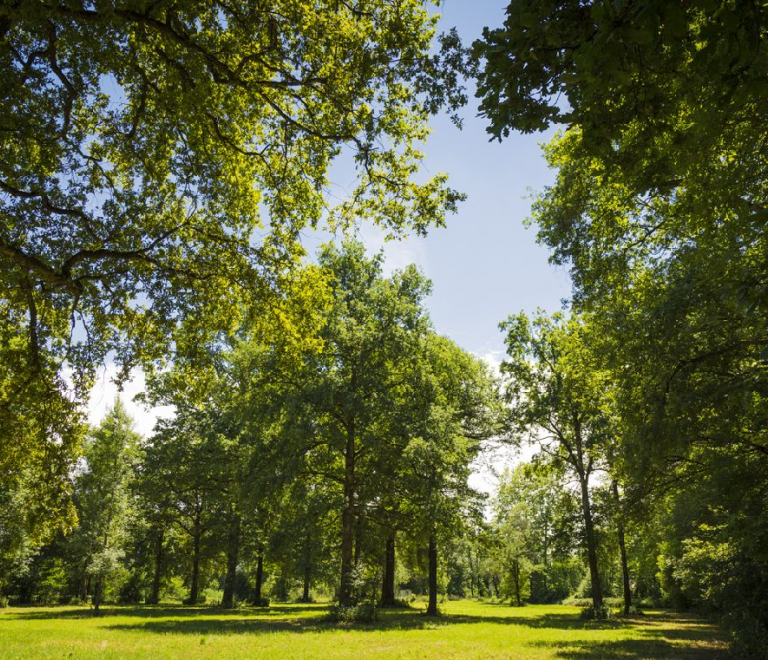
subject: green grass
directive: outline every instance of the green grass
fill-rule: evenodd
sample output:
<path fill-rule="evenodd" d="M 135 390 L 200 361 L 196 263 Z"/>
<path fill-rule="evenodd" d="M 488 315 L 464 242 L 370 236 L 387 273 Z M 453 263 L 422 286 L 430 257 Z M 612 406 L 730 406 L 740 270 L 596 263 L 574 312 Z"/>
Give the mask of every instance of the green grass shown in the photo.
<path fill-rule="evenodd" d="M 718 629 L 701 618 L 667 612 L 649 612 L 645 616 L 601 622 L 580 621 L 576 607 L 558 606 L 529 606 L 521 608 L 469 601 L 443 603 L 444 616 L 428 619 L 418 609 L 383 611 L 379 622 L 372 625 L 340 625 L 329 622 L 325 605 L 279 605 L 266 609 L 243 609 L 231 612 L 213 609 L 175 606 L 106 608 L 101 618 L 93 618 L 86 607 L 37 608 L 11 608 L 0 611 L 0 658 L 133 658 L 157 660 L 168 658 L 249 658 L 305 659 L 310 658 L 382 658 L 585 659 L 678 658 L 709 660 L 726 657 L 724 637 Z"/>

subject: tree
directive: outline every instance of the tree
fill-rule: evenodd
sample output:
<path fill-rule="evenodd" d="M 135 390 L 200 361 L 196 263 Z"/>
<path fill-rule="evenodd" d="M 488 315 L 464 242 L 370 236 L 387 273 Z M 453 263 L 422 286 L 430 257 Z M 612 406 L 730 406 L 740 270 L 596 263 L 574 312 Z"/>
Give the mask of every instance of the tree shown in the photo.
<path fill-rule="evenodd" d="M 464 101 L 453 71 L 455 36 L 443 38 L 444 56 L 431 54 L 435 21 L 420 1 L 373 0 L 363 11 L 354 4 L 293 2 L 197 3 L 184 0 L 154 6 L 126 0 L 107 5 L 18 2 L 0 9 L 0 70 L 4 84 L 0 102 L 0 128 L 6 137 L 0 146 L 0 260 L 2 277 L 0 357 L 7 368 L 0 382 L 1 459 L 15 475 L 45 459 L 49 462 L 40 472 L 59 488 L 77 453 L 77 408 L 86 398 L 97 366 L 112 354 L 123 379 L 137 362 L 148 368 L 172 354 L 178 363 L 206 361 L 206 348 L 235 329 L 250 305 L 292 326 L 283 293 L 293 288 L 311 295 L 316 281 L 296 281 L 294 270 L 302 254 L 299 230 L 325 222 L 336 228 L 368 216 L 394 235 L 442 223 L 461 196 L 447 187 L 444 174 L 418 184 L 414 177 L 420 157 L 415 145 L 426 136 L 428 114 Z M 326 193 L 329 169 L 344 152 L 357 169 L 358 182 L 350 197 L 332 208 Z M 71 370 L 71 389 L 61 376 L 64 364 Z"/>
<path fill-rule="evenodd" d="M 201 565 L 206 555 L 207 543 L 214 528 L 227 529 L 225 514 L 227 502 L 222 498 L 223 476 L 226 472 L 226 449 L 215 429 L 211 428 L 212 415 L 204 410 L 187 409 L 179 411 L 173 420 L 160 420 L 152 437 L 145 448 L 141 468 L 142 478 L 149 493 L 158 494 L 163 493 L 167 500 L 167 505 L 173 512 L 173 521 L 183 532 L 191 546 L 188 553 L 192 563 L 188 568 L 190 590 L 187 601 L 194 606 L 200 597 Z"/>
<path fill-rule="evenodd" d="M 339 603 L 346 607 L 355 601 L 353 582 L 356 531 L 366 503 L 362 498 L 371 496 L 373 471 L 386 444 L 393 436 L 390 432 L 416 359 L 418 347 L 429 325 L 422 303 L 430 285 L 413 266 L 388 278 L 382 276 L 381 256 L 367 258 L 361 243 L 347 242 L 340 249 L 330 245 L 320 253 L 319 264 L 329 273 L 332 301 L 325 314 L 325 322 L 320 334 L 324 344 L 320 350 L 308 354 L 300 368 L 280 375 L 285 381 L 286 405 L 296 420 L 293 438 L 296 454 L 304 457 L 303 472 L 327 479 L 338 488 L 343 499 L 341 515 L 340 546 L 341 557 Z"/>
<path fill-rule="evenodd" d="M 531 323 L 523 313 L 511 317 L 500 326 L 508 333 L 506 339 L 508 358 L 502 364 L 502 372 L 508 377 L 507 388 L 511 424 L 518 437 L 527 436 L 538 445 L 543 455 L 559 466 L 565 466 L 578 480 L 594 609 L 602 608 L 603 600 L 598 564 L 598 553 L 590 490 L 591 480 L 595 471 L 603 466 L 603 455 L 608 437 L 608 426 L 604 408 L 605 372 L 600 370 L 585 340 L 585 327 L 576 319 L 565 320 L 560 314 L 550 318 L 540 314 Z"/>
<path fill-rule="evenodd" d="M 480 451 L 482 443 L 498 433 L 499 410 L 496 386 L 486 364 L 470 355 L 446 338 L 431 333 L 426 336 L 412 404 L 402 412 L 409 432 L 409 442 L 404 449 L 400 479 L 412 532 L 428 542 L 428 615 L 437 616 L 438 541 L 456 536 L 470 520 L 479 518 L 481 495 L 469 486 L 468 479 L 472 463 Z"/>
<path fill-rule="evenodd" d="M 94 612 L 98 617 L 104 589 L 104 582 L 119 565 L 123 550 L 122 546 L 131 509 L 130 483 L 133 477 L 140 437 L 132 429 L 132 423 L 119 398 L 100 426 L 92 431 L 87 438 L 84 450 L 85 469 L 77 477 L 75 483 L 75 498 L 80 524 L 70 541 L 71 546 L 76 549 L 83 563 L 83 580 L 92 583 Z"/>
<path fill-rule="evenodd" d="M 725 545 L 754 576 L 765 574 L 765 558 L 749 540 L 761 535 L 717 514 L 738 490 L 737 517 L 753 510 L 762 490 L 767 441 L 764 431 L 767 333 L 765 236 L 767 166 L 765 121 L 766 7 L 739 2 L 660 3 L 642 0 L 623 3 L 515 2 L 510 3 L 505 28 L 487 31 L 474 54 L 486 58 L 479 88 L 494 137 L 502 137 L 511 129 L 538 130 L 558 121 L 566 127 L 547 149 L 548 161 L 559 170 L 556 183 L 542 194 L 533 209 L 541 240 L 552 248 L 554 261 L 572 266 L 575 302 L 603 340 L 602 359 L 615 384 L 617 412 L 623 431 L 620 441 L 625 503 L 666 520 L 660 551 L 677 559 L 661 563 L 671 567 L 684 555 L 685 542 L 705 539 L 714 557 Z M 744 631 L 738 638 L 749 645 L 768 629 L 758 579 L 731 582 L 729 605 L 712 591 L 708 602 L 721 611 L 739 610 L 732 617 Z M 730 580 L 697 559 L 689 564 L 692 583 L 718 575 L 721 586 Z M 667 498 L 670 490 L 682 494 L 672 515 L 648 504 L 648 498 Z M 700 507 L 689 506 L 691 488 L 701 497 Z M 696 525 L 719 528 L 718 534 L 701 534 Z M 664 583 L 673 584 L 669 570 Z"/>

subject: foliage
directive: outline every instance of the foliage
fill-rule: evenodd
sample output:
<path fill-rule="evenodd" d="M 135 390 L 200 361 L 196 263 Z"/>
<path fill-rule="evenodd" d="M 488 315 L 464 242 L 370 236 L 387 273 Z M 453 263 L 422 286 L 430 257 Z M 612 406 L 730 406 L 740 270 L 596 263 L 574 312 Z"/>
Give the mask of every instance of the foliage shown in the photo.
<path fill-rule="evenodd" d="M 251 315 L 266 317 L 300 340 L 315 306 L 320 282 L 314 269 L 297 269 L 304 252 L 298 236 L 305 227 L 345 228 L 365 216 L 394 236 L 440 224 L 461 198 L 442 174 L 418 181 L 419 143 L 427 136 L 427 117 L 445 106 L 458 108 L 465 96 L 457 81 L 456 35 L 445 35 L 440 52 L 432 52 L 436 18 L 420 0 L 373 0 L 363 12 L 348 3 L 287 1 L 209 4 L 187 0 L 157 5 L 124 1 L 103 5 L 17 3 L 0 8 L 0 69 L 4 83 L 0 101 L 0 128 L 6 137 L 0 146 L 0 260 L 2 276 L 0 360 L 6 367 L 0 380 L 0 468 L 17 476 L 29 467 L 31 483 L 49 503 L 47 518 L 66 522 L 66 478 L 75 461 L 83 423 L 78 414 L 100 364 L 112 357 L 123 379 L 138 362 L 149 370 L 171 359 L 195 373 L 211 363 L 210 351 Z M 327 191 L 331 166 L 342 159 L 356 169 L 357 181 L 349 197 L 333 205 Z"/>

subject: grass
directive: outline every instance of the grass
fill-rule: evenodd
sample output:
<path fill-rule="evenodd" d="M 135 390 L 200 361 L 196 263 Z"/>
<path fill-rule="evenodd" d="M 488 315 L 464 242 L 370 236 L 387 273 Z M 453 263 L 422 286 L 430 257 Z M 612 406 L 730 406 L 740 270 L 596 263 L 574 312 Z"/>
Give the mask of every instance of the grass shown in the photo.
<path fill-rule="evenodd" d="M 723 633 L 707 621 L 693 616 L 657 611 L 639 617 L 601 622 L 580 621 L 577 608 L 564 606 L 529 606 L 521 608 L 470 601 L 455 601 L 442 604 L 444 616 L 429 619 L 416 609 L 383 611 L 379 622 L 372 625 L 340 625 L 329 622 L 326 605 L 277 605 L 267 609 L 242 609 L 230 612 L 215 609 L 174 606 L 106 608 L 102 617 L 93 619 L 87 607 L 11 608 L 0 611 L 0 658 L 76 658 L 132 658 L 158 660 L 168 658 L 285 659 L 332 658 L 447 658 L 520 659 L 627 660 L 633 658 L 713 660 L 727 656 Z"/>

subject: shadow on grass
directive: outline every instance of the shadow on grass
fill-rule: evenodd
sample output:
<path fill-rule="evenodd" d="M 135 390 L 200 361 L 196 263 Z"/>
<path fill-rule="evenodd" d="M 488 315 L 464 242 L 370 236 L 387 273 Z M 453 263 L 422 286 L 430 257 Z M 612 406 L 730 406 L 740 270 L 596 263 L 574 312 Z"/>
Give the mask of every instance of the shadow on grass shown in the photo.
<path fill-rule="evenodd" d="M 715 627 L 696 617 L 670 612 L 655 612 L 647 616 L 621 618 L 604 621 L 586 621 L 569 612 L 521 616 L 515 608 L 508 608 L 509 615 L 499 607 L 498 616 L 466 614 L 448 614 L 438 617 L 428 617 L 416 609 L 388 609 L 380 611 L 380 620 L 373 624 L 337 624 L 330 620 L 327 605 L 280 605 L 269 608 L 243 608 L 235 610 L 224 610 L 213 607 L 165 606 L 120 607 L 103 609 L 104 627 L 116 631 L 147 633 L 195 635 L 255 635 L 282 632 L 300 634 L 339 630 L 374 631 L 431 629 L 470 624 L 516 625 L 534 629 L 548 629 L 573 631 L 573 640 L 554 642 L 532 642 L 530 646 L 552 649 L 558 658 L 565 660 L 628 660 L 634 658 L 677 658 L 693 660 L 712 660 L 725 657 L 720 635 Z M 18 619 L 83 619 L 92 617 L 92 612 L 82 607 L 41 610 L 17 610 L 5 616 Z M 579 638 L 579 631 L 630 629 L 638 630 L 641 639 L 586 642 Z"/>
<path fill-rule="evenodd" d="M 633 639 L 608 642 L 595 642 L 587 644 L 582 642 L 537 642 L 530 645 L 541 648 L 555 649 L 556 657 L 566 660 L 606 660 L 653 659 L 666 660 L 672 658 L 683 660 L 721 660 L 728 656 L 722 645 L 715 644 L 704 646 L 680 646 L 663 639 Z"/>
<path fill-rule="evenodd" d="M 240 617 L 234 617 L 223 611 L 207 610 L 204 617 L 193 617 L 142 621 L 134 623 L 115 623 L 107 627 L 117 630 L 204 635 L 209 634 L 254 634 L 280 631 L 303 632 L 319 632 L 339 629 L 365 631 L 432 629 L 456 625 L 479 624 L 516 625 L 539 629 L 589 630 L 621 628 L 624 624 L 616 621 L 598 622 L 581 620 L 570 614 L 547 614 L 539 617 L 485 616 L 455 614 L 436 617 L 428 617 L 418 610 L 384 610 L 376 624 L 337 624 L 331 620 L 326 609 L 284 606 L 268 612 L 252 610 L 239 610 Z M 307 608 L 316 615 L 291 618 L 292 613 L 306 612 Z"/>
<path fill-rule="evenodd" d="M 324 612 L 327 608 L 321 605 L 310 606 L 302 605 L 281 606 L 277 608 L 261 607 L 246 607 L 230 610 L 226 610 L 213 606 L 205 606 L 193 607 L 181 605 L 137 605 L 139 606 L 101 607 L 100 618 L 104 618 L 117 616 L 143 618 L 194 617 L 204 616 L 231 617 L 256 616 L 262 617 L 285 616 L 286 613 Z M 93 618 L 93 610 L 85 607 L 72 608 L 64 606 L 41 610 L 35 607 L 26 608 L 19 608 L 5 615 L 7 619 L 25 620 L 64 619 L 82 619 Z"/>

